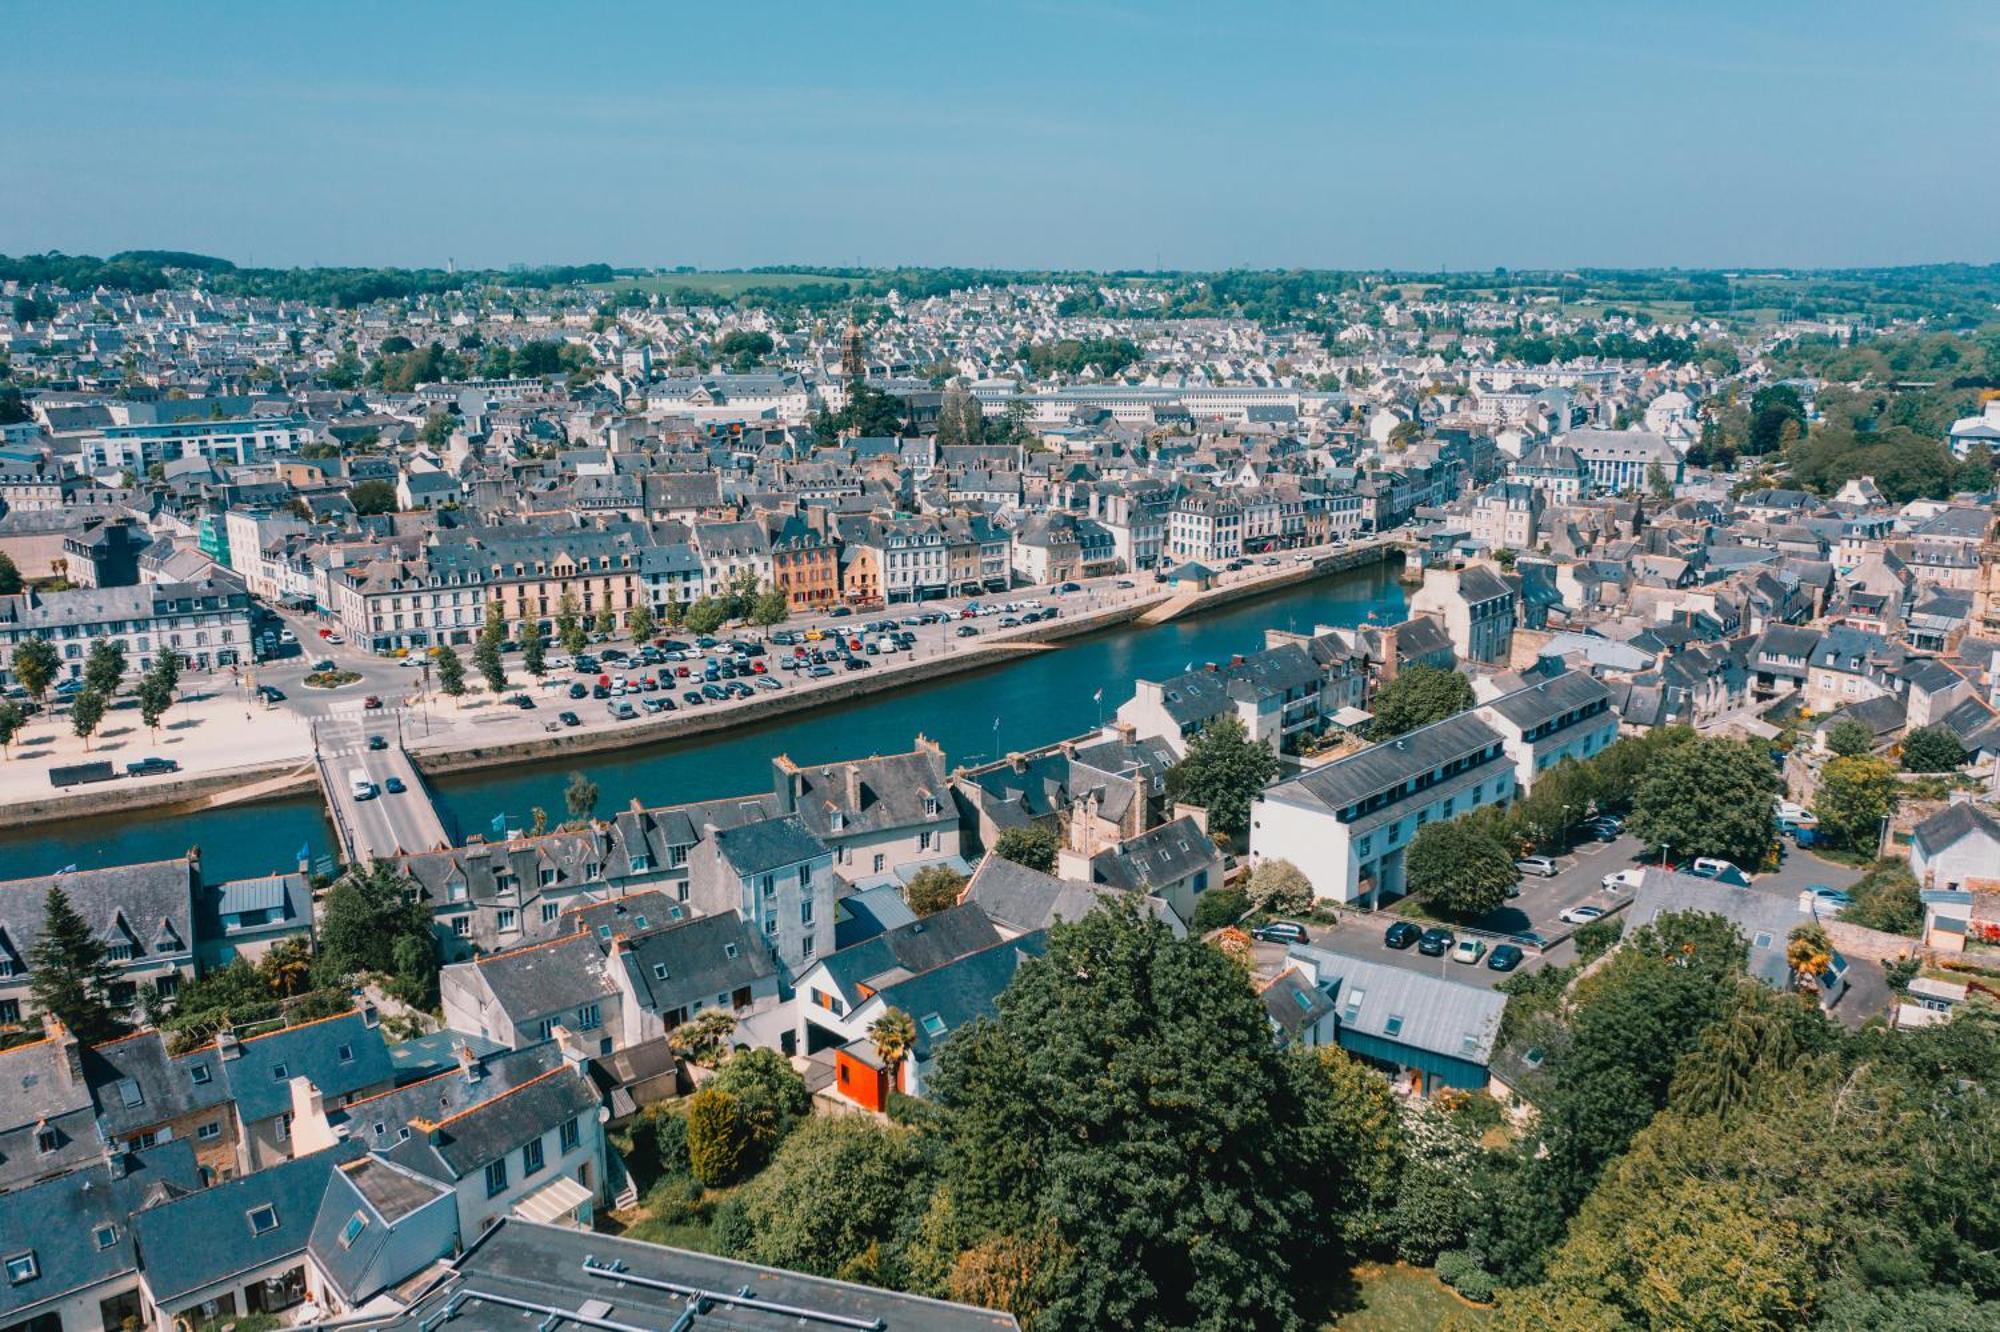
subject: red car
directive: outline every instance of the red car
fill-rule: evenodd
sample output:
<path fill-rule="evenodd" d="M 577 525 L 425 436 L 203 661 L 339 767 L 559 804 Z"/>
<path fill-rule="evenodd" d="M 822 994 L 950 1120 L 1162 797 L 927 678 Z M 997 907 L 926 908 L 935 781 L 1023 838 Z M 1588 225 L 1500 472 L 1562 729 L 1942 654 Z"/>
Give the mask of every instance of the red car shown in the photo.
<path fill-rule="evenodd" d="M 371 710 L 380 709 L 383 705 L 382 699 L 378 696 L 371 695 L 364 698 L 364 709 Z"/>

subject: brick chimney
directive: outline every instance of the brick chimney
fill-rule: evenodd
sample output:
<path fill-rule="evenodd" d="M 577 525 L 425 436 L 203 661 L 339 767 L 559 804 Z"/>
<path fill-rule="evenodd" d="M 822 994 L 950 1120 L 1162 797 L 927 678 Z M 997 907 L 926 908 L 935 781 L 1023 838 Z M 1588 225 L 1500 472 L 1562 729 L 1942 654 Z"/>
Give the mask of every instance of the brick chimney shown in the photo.
<path fill-rule="evenodd" d="M 44 1012 L 42 1018 L 45 1035 L 60 1051 L 63 1061 L 63 1075 L 68 1085 L 81 1086 L 86 1081 L 82 1058 L 82 1044 L 72 1031 L 53 1014 Z"/>
<path fill-rule="evenodd" d="M 1379 679 L 1385 683 L 1396 678 L 1399 671 L 1399 650 L 1400 626 L 1392 625 L 1381 630 L 1380 639 L 1382 645 L 1383 657 L 1379 672 Z"/>
<path fill-rule="evenodd" d="M 467 1043 L 461 1042 L 453 1047 L 460 1074 L 467 1083 L 476 1083 L 484 1077 L 483 1065 Z"/>
<path fill-rule="evenodd" d="M 846 765 L 843 773 L 846 805 L 849 811 L 857 814 L 861 811 L 863 798 L 863 786 L 860 767 L 851 763 Z"/>

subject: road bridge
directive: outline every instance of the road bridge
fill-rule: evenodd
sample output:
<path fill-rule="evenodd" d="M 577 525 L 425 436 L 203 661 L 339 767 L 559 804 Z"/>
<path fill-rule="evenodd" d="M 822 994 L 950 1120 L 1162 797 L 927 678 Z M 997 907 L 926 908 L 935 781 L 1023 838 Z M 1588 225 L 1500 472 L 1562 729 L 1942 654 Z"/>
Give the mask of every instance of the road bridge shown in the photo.
<path fill-rule="evenodd" d="M 350 864 L 449 847 L 451 841 L 421 775 L 402 743 L 402 728 L 406 723 L 401 709 L 356 709 L 321 718 L 314 726 L 315 761 L 344 859 Z"/>

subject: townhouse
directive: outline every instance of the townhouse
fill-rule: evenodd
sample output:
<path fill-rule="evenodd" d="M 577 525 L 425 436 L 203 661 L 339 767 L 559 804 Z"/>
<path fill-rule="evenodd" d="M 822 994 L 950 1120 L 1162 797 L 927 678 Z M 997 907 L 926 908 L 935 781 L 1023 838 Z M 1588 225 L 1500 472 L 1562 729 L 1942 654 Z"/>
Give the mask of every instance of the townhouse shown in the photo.
<path fill-rule="evenodd" d="M 205 672 L 251 661 L 251 599 L 245 586 L 231 574 L 219 573 L 196 582 L 145 584 L 54 592 L 29 591 L 0 598 L 0 683 L 18 683 L 8 670 L 14 653 L 27 639 L 45 640 L 58 650 L 61 678 L 80 679 L 91 642 L 101 637 L 121 644 L 129 675 L 144 674 L 162 652 L 173 650 L 188 669 Z"/>

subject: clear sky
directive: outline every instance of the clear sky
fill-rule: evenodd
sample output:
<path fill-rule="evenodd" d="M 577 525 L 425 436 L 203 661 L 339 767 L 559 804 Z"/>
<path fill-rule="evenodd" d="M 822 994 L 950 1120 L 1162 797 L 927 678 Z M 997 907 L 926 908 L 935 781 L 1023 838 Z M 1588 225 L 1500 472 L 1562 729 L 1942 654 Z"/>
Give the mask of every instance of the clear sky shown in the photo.
<path fill-rule="evenodd" d="M 2000 259 L 2000 4 L 1904 0 L 1643 0 L 1013 3 L 556 2 L 244 3 L 0 0 L 8 57 L 0 83 L 0 252 L 185 248 L 261 265 L 609 262 L 720 267 L 782 262 L 1082 267 L 1842 265 Z"/>

